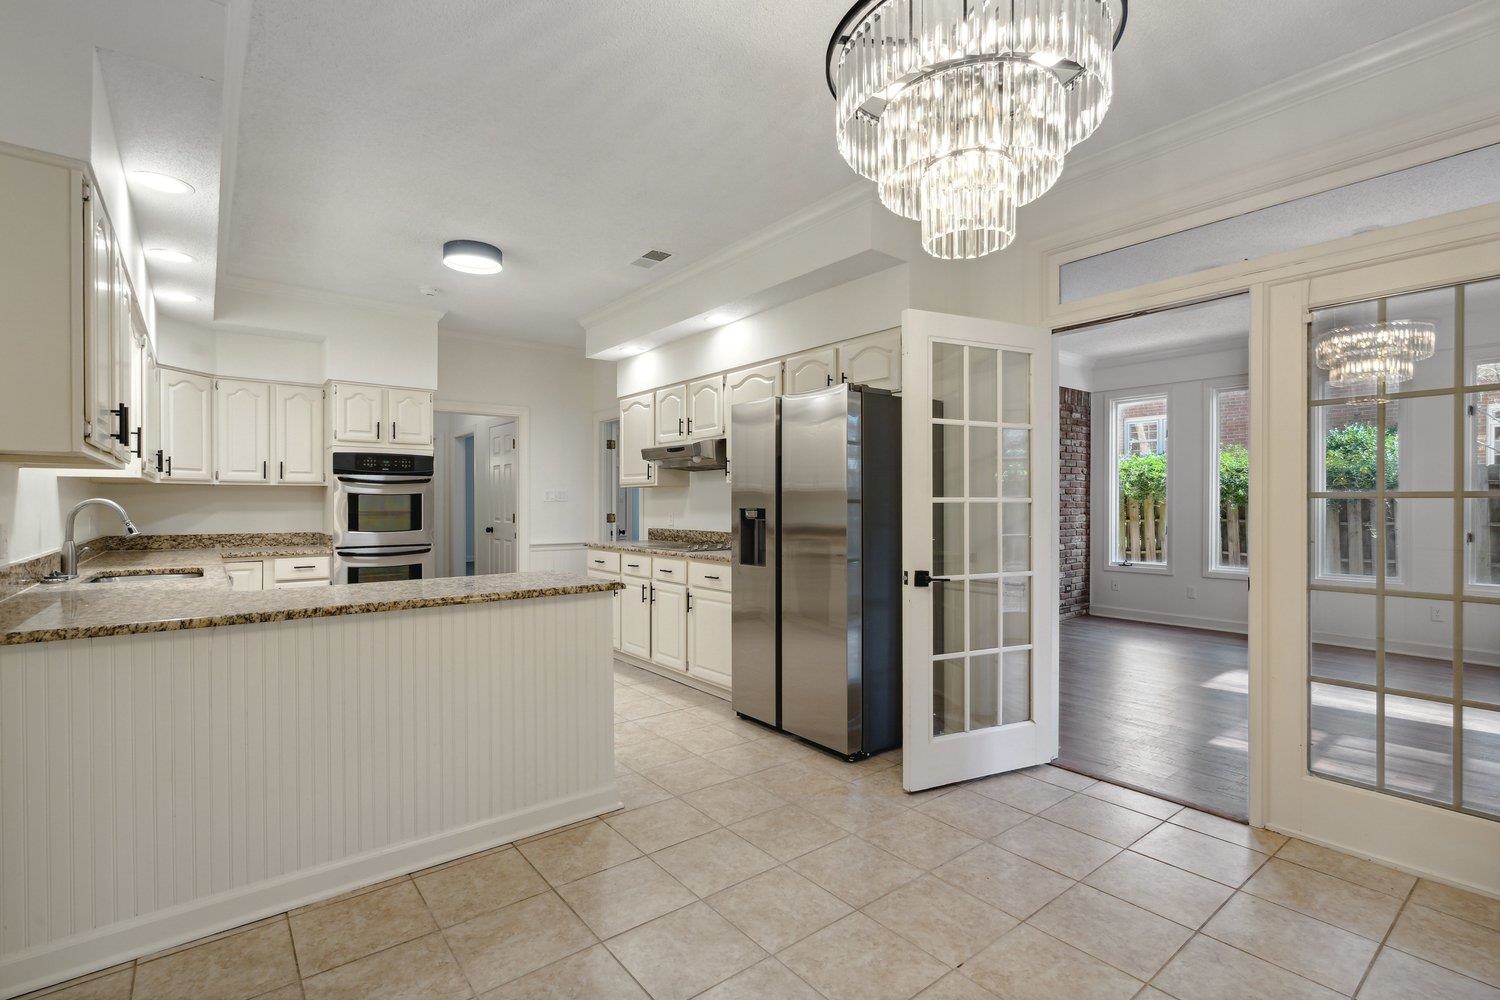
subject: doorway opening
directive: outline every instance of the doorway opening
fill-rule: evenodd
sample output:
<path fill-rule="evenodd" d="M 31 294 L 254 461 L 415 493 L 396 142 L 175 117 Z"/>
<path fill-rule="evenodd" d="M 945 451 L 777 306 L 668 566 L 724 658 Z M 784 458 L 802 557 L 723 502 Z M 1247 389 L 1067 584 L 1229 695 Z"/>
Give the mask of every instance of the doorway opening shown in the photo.
<path fill-rule="evenodd" d="M 641 490 L 626 488 L 620 484 L 620 419 L 616 418 L 600 420 L 598 428 L 598 471 L 600 519 L 596 531 L 596 541 L 607 542 L 641 539 Z"/>
<path fill-rule="evenodd" d="M 516 572 L 522 567 L 521 478 L 521 415 L 438 410 L 435 416 L 435 492 L 437 501 L 436 534 L 436 573 L 440 577 Z"/>
<path fill-rule="evenodd" d="M 1249 780 L 1248 586 L 1249 581 L 1249 296 L 1244 294 L 1076 328 L 1053 337 L 1059 390 L 1059 766 L 1242 822 L 1248 816 Z"/>

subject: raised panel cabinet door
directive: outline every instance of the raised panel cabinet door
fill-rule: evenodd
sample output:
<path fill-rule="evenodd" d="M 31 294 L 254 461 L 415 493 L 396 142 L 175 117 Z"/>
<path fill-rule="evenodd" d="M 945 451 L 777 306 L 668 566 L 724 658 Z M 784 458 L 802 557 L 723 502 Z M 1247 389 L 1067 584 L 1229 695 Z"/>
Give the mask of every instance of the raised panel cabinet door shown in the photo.
<path fill-rule="evenodd" d="M 288 484 L 319 484 L 324 482 L 323 431 L 323 390 L 317 387 L 290 385 L 274 385 L 273 390 L 273 407 L 274 437 L 273 456 L 275 481 Z"/>
<path fill-rule="evenodd" d="M 651 587 L 651 611 L 652 661 L 661 666 L 683 671 L 687 670 L 687 638 L 686 587 L 679 584 L 653 583 Z"/>
<path fill-rule="evenodd" d="M 267 383 L 217 378 L 215 382 L 216 468 L 218 481 L 234 483 L 270 483 L 270 387 Z"/>
<path fill-rule="evenodd" d="M 732 685 L 732 645 L 731 641 L 732 611 L 731 594 L 723 592 L 698 589 L 691 591 L 688 612 L 688 672 L 703 680 L 728 688 Z"/>
<path fill-rule="evenodd" d="M 668 443 L 685 439 L 687 435 L 688 406 L 686 385 L 678 385 L 656 390 L 655 395 L 655 439 L 657 443 Z"/>
<path fill-rule="evenodd" d="M 86 442 L 102 452 L 113 453 L 114 436 L 118 431 L 118 416 L 111 411 L 118 407 L 117 292 L 118 269 L 115 263 L 118 253 L 112 228 L 103 211 L 98 192 L 94 190 L 89 201 L 90 239 L 87 255 L 84 369 L 85 399 L 84 411 L 88 429 Z"/>
<path fill-rule="evenodd" d="M 263 563 L 259 561 L 247 562 L 225 562 L 224 568 L 229 578 L 231 591 L 261 591 L 264 586 L 264 570 Z"/>
<path fill-rule="evenodd" d="M 688 415 L 687 420 L 687 436 L 693 439 L 718 437 L 724 435 L 724 376 L 716 376 L 711 378 L 696 380 L 687 386 Z"/>
<path fill-rule="evenodd" d="M 433 444 L 433 404 L 432 393 L 428 391 L 392 388 L 386 390 L 386 418 L 389 423 L 389 439 L 392 443 L 425 447 Z"/>
<path fill-rule="evenodd" d="M 647 393 L 622 399 L 620 405 L 619 473 L 621 486 L 648 486 L 654 484 L 652 464 L 642 458 L 642 449 L 653 446 L 655 440 L 654 403 L 652 394 Z"/>
<path fill-rule="evenodd" d="M 115 439 L 112 446 L 116 456 L 127 463 L 133 457 L 136 440 L 134 433 L 139 423 L 139 409 L 134 396 L 133 382 L 135 378 L 138 334 L 145 335 L 144 321 L 136 322 L 137 306 L 122 253 L 117 251 L 115 255 L 114 306 L 114 328 L 112 332 L 112 345 L 115 352 L 114 376 L 116 381 L 114 395 L 117 407 L 123 407 L 124 411 L 115 418 L 122 438 Z"/>
<path fill-rule="evenodd" d="M 838 347 L 839 363 L 842 381 L 896 392 L 901 389 L 900 329 L 893 329 L 843 343 Z"/>
<path fill-rule="evenodd" d="M 650 602 L 650 583 L 640 580 L 626 580 L 626 587 L 621 593 L 620 599 L 621 635 L 619 649 L 643 659 L 650 659 L 652 651 L 652 606 Z"/>
<path fill-rule="evenodd" d="M 161 368 L 162 445 L 165 463 L 164 482 L 211 482 L 213 471 L 213 381 L 209 376 L 166 368 Z"/>
<path fill-rule="evenodd" d="M 785 394 L 806 392 L 828 387 L 838 380 L 837 351 L 833 346 L 789 357 L 784 361 Z"/>
<path fill-rule="evenodd" d="M 143 411 L 141 416 L 142 438 L 141 442 L 143 475 L 147 480 L 158 481 L 164 471 L 164 454 L 162 448 L 161 372 L 154 357 L 147 351 L 143 351 L 142 378 L 141 392 Z"/>
<path fill-rule="evenodd" d="M 347 383 L 334 383 L 331 387 L 333 438 L 337 443 L 379 443 L 384 440 L 385 420 L 384 408 L 385 390 L 376 387 Z"/>

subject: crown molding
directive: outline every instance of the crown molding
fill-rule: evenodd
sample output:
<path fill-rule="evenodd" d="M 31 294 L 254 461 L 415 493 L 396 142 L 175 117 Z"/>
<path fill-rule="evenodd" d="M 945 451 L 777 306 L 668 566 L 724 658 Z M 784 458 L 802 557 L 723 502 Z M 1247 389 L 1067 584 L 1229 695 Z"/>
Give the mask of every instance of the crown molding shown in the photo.
<path fill-rule="evenodd" d="M 658 296 L 668 290 L 734 265 L 739 259 L 794 237 L 805 231 L 850 212 L 876 203 L 873 186 L 867 181 L 859 180 L 823 199 L 778 221 L 770 226 L 720 249 L 660 280 L 653 282 L 579 318 L 579 323 L 587 330 Z"/>
<path fill-rule="evenodd" d="M 1155 158 L 1333 92 L 1361 84 L 1370 74 L 1391 72 L 1485 36 L 1500 33 L 1500 4 L 1485 1 L 1367 46 L 1214 107 L 1133 138 L 1091 156 L 1084 154 L 1068 165 L 1052 192 L 1057 192 L 1101 172 L 1118 169 Z"/>
<path fill-rule="evenodd" d="M 437 323 L 446 314 L 446 310 L 391 303 L 312 288 L 236 276 L 224 276 L 219 283 L 219 289 L 287 299 L 313 304 L 358 310 Z"/>

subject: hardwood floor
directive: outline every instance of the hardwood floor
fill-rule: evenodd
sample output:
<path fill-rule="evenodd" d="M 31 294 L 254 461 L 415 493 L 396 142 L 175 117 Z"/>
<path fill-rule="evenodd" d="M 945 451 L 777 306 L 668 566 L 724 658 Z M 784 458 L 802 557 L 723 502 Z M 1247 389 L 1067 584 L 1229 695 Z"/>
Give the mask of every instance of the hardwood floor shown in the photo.
<path fill-rule="evenodd" d="M 1062 622 L 1060 652 L 1060 766 L 1239 820 L 1246 819 L 1248 798 L 1248 688 L 1247 645 L 1244 636 L 1146 623 L 1083 616 Z"/>

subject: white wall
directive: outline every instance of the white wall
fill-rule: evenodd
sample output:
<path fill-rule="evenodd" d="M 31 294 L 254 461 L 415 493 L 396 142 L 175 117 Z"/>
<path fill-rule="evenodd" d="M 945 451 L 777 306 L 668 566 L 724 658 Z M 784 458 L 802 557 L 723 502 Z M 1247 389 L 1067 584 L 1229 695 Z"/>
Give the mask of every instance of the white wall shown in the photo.
<path fill-rule="evenodd" d="M 1212 386 L 1246 384 L 1249 361 L 1245 349 L 1176 357 L 1160 361 L 1092 368 L 1091 514 L 1090 527 L 1091 573 L 1090 614 L 1238 632 L 1247 629 L 1248 593 L 1245 578 L 1229 579 L 1208 576 L 1211 425 L 1209 391 Z M 1155 394 L 1168 397 L 1168 569 L 1114 566 L 1110 549 L 1111 469 L 1110 415 L 1114 399 Z"/>
<path fill-rule="evenodd" d="M 158 359 L 161 364 L 210 373 L 218 376 L 296 382 L 320 383 L 331 376 L 325 374 L 322 338 L 203 326 L 163 317 L 158 322 Z"/>
<path fill-rule="evenodd" d="M 531 545 L 580 544 L 595 537 L 596 478 L 595 443 L 596 413 L 615 409 L 613 364 L 583 359 L 571 350 L 549 349 L 445 332 L 438 339 L 438 407 L 467 413 L 465 404 L 518 406 L 526 409 L 529 456 L 526 471 Z M 546 502 L 543 498 L 548 491 L 565 491 L 567 500 Z"/>

